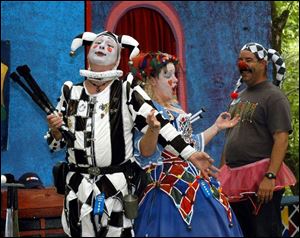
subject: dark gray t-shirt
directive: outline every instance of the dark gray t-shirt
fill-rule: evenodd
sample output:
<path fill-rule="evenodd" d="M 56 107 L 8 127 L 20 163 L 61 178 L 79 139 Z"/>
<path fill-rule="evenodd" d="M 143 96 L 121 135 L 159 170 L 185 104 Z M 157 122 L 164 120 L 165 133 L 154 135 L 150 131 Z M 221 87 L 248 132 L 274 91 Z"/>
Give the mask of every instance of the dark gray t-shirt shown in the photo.
<path fill-rule="evenodd" d="M 230 167 L 236 167 L 255 162 L 271 156 L 272 147 L 274 142 L 272 135 L 277 131 L 286 131 L 290 133 L 292 132 L 290 109 L 289 101 L 279 88 L 268 81 L 265 81 L 250 88 L 246 88 L 241 94 L 239 98 L 235 103 L 230 105 L 229 113 L 233 116 L 238 113 L 241 117 L 240 122 L 234 127 L 226 130 L 226 139 L 224 147 L 224 151 L 226 160 L 226 164 Z"/>

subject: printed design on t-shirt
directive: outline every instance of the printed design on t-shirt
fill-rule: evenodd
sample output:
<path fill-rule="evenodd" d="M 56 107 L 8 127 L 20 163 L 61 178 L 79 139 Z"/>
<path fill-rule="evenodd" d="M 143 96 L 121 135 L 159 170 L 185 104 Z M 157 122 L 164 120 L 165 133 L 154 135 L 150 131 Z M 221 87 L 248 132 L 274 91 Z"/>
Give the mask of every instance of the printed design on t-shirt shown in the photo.
<path fill-rule="evenodd" d="M 255 110 L 258 104 L 259 103 L 254 103 L 247 101 L 245 102 L 241 101 L 238 103 L 230 106 L 229 112 L 231 115 L 233 117 L 238 114 L 240 115 L 241 121 L 242 122 L 248 121 L 248 122 L 252 123 Z"/>

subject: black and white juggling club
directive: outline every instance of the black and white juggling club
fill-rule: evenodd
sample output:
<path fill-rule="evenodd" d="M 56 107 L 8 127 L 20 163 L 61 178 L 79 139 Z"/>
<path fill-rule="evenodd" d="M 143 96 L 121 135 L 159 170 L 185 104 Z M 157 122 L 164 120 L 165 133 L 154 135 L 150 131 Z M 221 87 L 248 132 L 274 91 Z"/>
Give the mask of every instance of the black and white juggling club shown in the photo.
<path fill-rule="evenodd" d="M 31 89 L 31 90 L 22 82 L 18 74 L 14 72 L 10 74 L 10 78 L 21 86 L 24 90 L 43 111 L 48 115 L 52 113 L 56 115 L 58 115 L 57 111 L 49 99 L 46 95 L 40 88 L 36 82 L 30 74 L 30 70 L 27 65 L 26 67 L 20 66 L 22 67 L 18 67 L 19 70 Z M 74 142 L 75 141 L 75 137 L 73 133 L 63 124 L 59 129 L 67 143 L 70 144 Z"/>
<path fill-rule="evenodd" d="M 38 96 L 31 91 L 21 80 L 18 74 L 14 72 L 10 74 L 10 76 L 13 80 L 15 82 L 19 84 L 24 90 L 33 100 L 47 115 L 51 114 L 51 110 L 43 104 L 43 103 Z"/>
<path fill-rule="evenodd" d="M 190 117 L 191 124 L 198 120 L 198 119 L 203 118 L 202 114 L 201 116 L 202 112 L 205 112 L 204 108 L 201 108 L 199 111 Z"/>
<path fill-rule="evenodd" d="M 49 99 L 46 95 L 41 89 L 34 79 L 30 73 L 31 70 L 30 69 L 27 65 L 22 65 L 24 66 L 18 66 L 16 70 L 25 80 L 32 90 L 40 99 L 44 104 L 46 106 L 53 112 L 56 110 L 53 106 L 53 105 Z"/>

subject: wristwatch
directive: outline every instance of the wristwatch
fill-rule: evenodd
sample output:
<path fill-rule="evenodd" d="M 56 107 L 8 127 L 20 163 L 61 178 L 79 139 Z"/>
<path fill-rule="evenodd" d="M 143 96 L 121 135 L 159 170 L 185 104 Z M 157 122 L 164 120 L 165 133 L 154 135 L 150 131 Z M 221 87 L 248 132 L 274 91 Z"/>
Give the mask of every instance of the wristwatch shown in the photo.
<path fill-rule="evenodd" d="M 276 179 L 276 175 L 275 174 L 271 172 L 267 172 L 265 175 L 266 178 L 271 179 Z"/>

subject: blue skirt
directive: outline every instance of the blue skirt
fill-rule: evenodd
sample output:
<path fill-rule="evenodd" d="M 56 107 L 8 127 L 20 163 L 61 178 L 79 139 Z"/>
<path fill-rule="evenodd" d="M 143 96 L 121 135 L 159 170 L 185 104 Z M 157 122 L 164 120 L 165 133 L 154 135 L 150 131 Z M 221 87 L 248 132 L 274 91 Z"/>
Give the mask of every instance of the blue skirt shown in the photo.
<path fill-rule="evenodd" d="M 235 216 L 232 210 L 232 224 L 231 226 L 225 209 L 219 201 L 212 197 L 205 197 L 205 196 L 201 189 L 198 189 L 194 206 L 194 211 L 192 220 L 190 225 L 186 224 L 182 218 L 178 210 L 169 196 L 158 188 L 155 188 L 147 194 L 139 208 L 138 218 L 134 222 L 134 230 L 137 237 L 149 236 L 150 237 L 228 237 L 242 237 L 243 235 L 241 229 Z"/>

